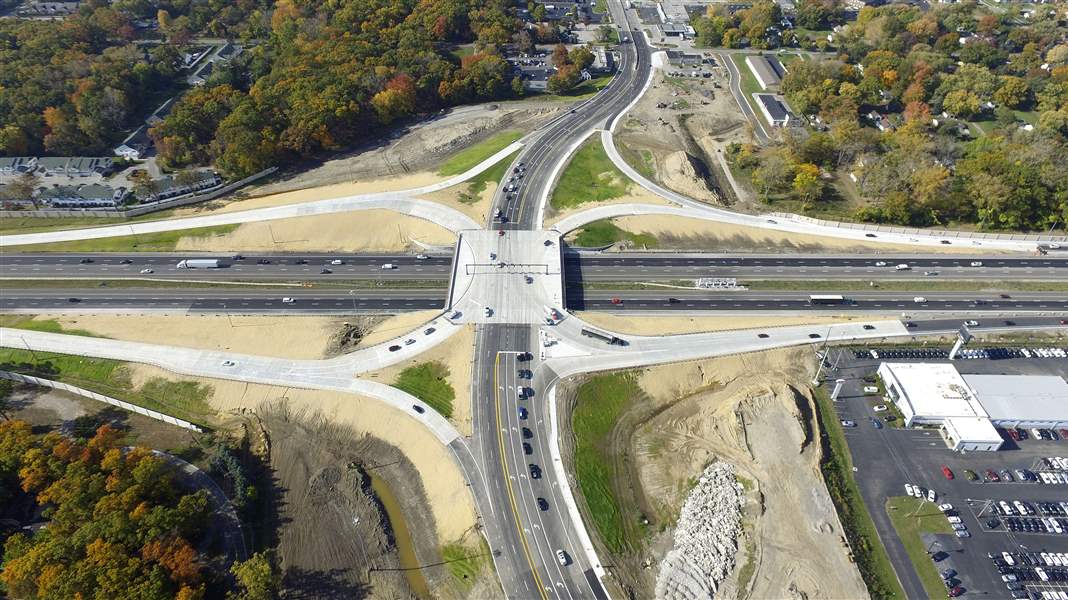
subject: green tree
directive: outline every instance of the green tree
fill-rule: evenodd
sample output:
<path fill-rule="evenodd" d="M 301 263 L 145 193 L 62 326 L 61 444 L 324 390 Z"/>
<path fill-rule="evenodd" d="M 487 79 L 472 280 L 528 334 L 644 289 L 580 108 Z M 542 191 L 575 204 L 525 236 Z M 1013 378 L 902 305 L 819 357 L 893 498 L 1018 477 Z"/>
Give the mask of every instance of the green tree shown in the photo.
<path fill-rule="evenodd" d="M 554 94 L 560 94 L 574 89 L 582 79 L 581 73 L 575 65 L 570 64 L 566 64 L 547 80 L 547 87 L 548 91 Z"/>
<path fill-rule="evenodd" d="M 1030 89 L 1025 80 L 1021 78 L 1012 76 L 1003 76 L 1001 79 L 1001 85 L 993 94 L 994 101 L 1003 106 L 1015 109 L 1027 102 Z"/>
<path fill-rule="evenodd" d="M 568 54 L 568 62 L 574 65 L 580 70 L 588 68 L 593 62 L 595 57 L 591 51 L 587 46 L 579 46 L 572 49 Z"/>
<path fill-rule="evenodd" d="M 792 189 L 796 196 L 807 206 L 813 201 L 821 197 L 823 190 L 823 183 L 819 176 L 820 171 L 818 166 L 808 163 L 804 163 L 797 165 L 792 183 Z"/>
<path fill-rule="evenodd" d="M 600 25 L 597 30 L 597 42 L 606 43 L 616 39 L 616 33 L 615 29 L 608 25 Z"/>
<path fill-rule="evenodd" d="M 239 593 L 228 595 L 228 600 L 272 600 L 277 596 L 281 583 L 281 577 L 274 565 L 273 555 L 269 551 L 255 554 L 246 561 L 234 564 L 231 570 L 241 588 Z"/>
<path fill-rule="evenodd" d="M 947 94 L 943 102 L 943 108 L 952 115 L 962 118 L 968 119 L 979 113 L 981 108 L 981 100 L 975 93 L 965 90 L 956 90 Z"/>

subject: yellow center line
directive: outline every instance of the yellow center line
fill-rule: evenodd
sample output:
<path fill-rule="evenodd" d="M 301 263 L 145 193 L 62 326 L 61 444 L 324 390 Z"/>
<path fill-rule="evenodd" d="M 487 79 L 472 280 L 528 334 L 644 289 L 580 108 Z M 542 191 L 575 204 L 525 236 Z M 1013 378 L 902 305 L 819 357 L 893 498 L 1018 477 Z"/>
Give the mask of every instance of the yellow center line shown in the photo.
<path fill-rule="evenodd" d="M 530 567 L 540 595 L 544 600 L 548 600 L 548 596 L 545 591 L 540 577 L 532 559 L 531 553 L 521 524 L 517 506 L 505 458 L 505 451 L 503 430 L 501 426 L 501 416 L 498 378 L 500 359 L 500 352 L 495 356 L 494 377 L 494 390 L 498 436 L 501 464 L 513 514 L 516 526 L 527 561 Z"/>

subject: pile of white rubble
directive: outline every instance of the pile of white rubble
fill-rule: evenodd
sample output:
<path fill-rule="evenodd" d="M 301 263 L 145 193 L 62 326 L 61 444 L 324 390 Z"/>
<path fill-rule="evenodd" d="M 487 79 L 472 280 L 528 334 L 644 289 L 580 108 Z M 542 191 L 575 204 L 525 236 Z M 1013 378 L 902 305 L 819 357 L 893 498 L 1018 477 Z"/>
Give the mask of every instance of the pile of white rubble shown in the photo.
<path fill-rule="evenodd" d="M 674 545 L 661 564 L 655 590 L 657 600 L 691 600 L 712 598 L 720 582 L 729 575 L 734 566 L 738 539 L 741 533 L 741 517 L 745 494 L 735 478 L 734 466 L 718 462 L 708 466 L 683 505 L 674 535 Z"/>

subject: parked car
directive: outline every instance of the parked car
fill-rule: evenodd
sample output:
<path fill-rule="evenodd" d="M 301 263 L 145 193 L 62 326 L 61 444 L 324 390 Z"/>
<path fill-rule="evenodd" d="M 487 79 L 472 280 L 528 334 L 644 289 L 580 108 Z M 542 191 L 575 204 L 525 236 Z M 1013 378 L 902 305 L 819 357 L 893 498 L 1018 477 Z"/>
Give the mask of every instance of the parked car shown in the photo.
<path fill-rule="evenodd" d="M 954 480 L 954 473 L 950 470 L 948 466 L 942 465 L 942 472 L 944 476 L 948 480 Z"/>
<path fill-rule="evenodd" d="M 851 420 L 841 420 L 841 424 L 843 427 L 850 428 L 854 428 L 857 426 L 855 421 Z"/>
<path fill-rule="evenodd" d="M 884 404 L 880 404 L 873 407 L 873 411 L 876 412 L 885 412 L 888 410 L 888 406 Z"/>
<path fill-rule="evenodd" d="M 991 482 L 996 482 L 1000 481 L 999 476 L 993 470 L 989 469 L 985 471 L 985 477 L 986 481 Z"/>

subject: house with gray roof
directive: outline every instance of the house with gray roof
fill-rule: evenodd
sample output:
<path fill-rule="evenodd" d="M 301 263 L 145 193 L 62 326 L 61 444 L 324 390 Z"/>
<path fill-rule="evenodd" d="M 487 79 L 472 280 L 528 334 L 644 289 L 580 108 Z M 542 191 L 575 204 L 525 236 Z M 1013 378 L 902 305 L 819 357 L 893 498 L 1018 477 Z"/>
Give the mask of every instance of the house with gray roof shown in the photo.
<path fill-rule="evenodd" d="M 786 72 L 785 68 L 777 58 L 773 56 L 748 55 L 745 60 L 746 64 L 757 80 L 763 90 L 767 90 L 770 88 L 777 88 L 781 83 Z"/>

